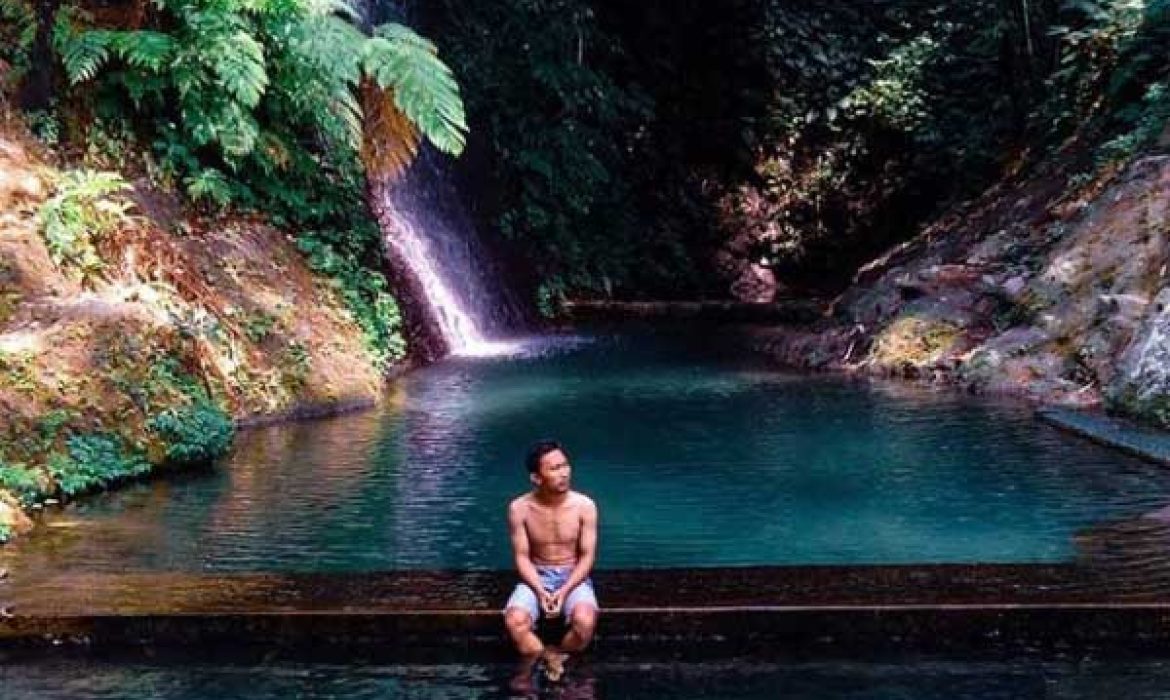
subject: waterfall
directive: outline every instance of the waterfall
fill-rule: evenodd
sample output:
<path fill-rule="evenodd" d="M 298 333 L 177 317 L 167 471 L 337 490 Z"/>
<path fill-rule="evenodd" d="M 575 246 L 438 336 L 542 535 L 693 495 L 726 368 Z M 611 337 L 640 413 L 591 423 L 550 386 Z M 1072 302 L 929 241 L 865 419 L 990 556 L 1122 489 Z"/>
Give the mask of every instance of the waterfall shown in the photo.
<path fill-rule="evenodd" d="M 405 270 L 420 293 L 415 302 L 428 308 L 417 310 L 427 315 L 430 327 L 440 335 L 452 354 L 462 356 L 488 356 L 514 353 L 521 343 L 499 337 L 504 333 L 515 332 L 521 315 L 514 299 L 499 281 L 499 275 L 490 255 L 484 250 L 457 193 L 437 156 L 425 151 L 406 177 L 395 183 L 378 185 L 375 191 L 386 250 Z"/>

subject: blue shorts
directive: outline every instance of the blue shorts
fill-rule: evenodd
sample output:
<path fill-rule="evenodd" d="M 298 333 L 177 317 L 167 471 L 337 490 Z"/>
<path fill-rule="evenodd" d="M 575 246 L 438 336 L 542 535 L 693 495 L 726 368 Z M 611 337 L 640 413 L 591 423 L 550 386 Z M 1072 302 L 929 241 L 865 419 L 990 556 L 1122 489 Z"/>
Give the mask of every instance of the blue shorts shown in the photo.
<path fill-rule="evenodd" d="M 510 608 L 519 608 L 529 613 L 533 624 L 540 618 L 542 612 L 537 595 L 527 584 L 521 582 L 517 586 L 505 605 L 505 611 Z M 563 617 L 567 624 L 571 619 L 572 612 L 578 604 L 584 603 L 597 610 L 599 607 L 591 579 L 588 578 L 567 594 L 563 604 Z M 559 589 L 567 580 L 572 570 L 573 566 L 537 566 L 536 569 L 543 588 L 550 593 Z"/>

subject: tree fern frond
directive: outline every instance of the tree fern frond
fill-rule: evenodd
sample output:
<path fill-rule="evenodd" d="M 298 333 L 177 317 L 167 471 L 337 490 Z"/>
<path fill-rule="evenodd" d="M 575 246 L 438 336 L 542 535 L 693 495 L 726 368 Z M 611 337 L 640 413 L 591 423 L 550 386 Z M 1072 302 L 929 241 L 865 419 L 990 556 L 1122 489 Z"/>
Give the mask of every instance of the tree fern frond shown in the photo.
<path fill-rule="evenodd" d="M 361 159 L 368 175 L 374 180 L 394 180 L 401 176 L 417 155 L 421 136 L 417 128 L 396 106 L 392 90 L 381 88 L 368 79 L 362 86 L 362 99 L 364 115 Z"/>
<path fill-rule="evenodd" d="M 132 67 L 158 72 L 165 66 L 175 50 L 175 42 L 168 34 L 152 31 L 112 32 L 111 46 L 118 55 Z"/>
<path fill-rule="evenodd" d="M 92 79 L 109 58 L 113 32 L 109 31 L 78 29 L 74 26 L 79 17 L 77 12 L 62 11 L 57 14 L 54 23 L 52 41 L 54 48 L 60 56 L 68 78 L 72 86 Z"/>
<path fill-rule="evenodd" d="M 465 146 L 467 130 L 465 112 L 458 86 L 450 69 L 438 57 L 434 45 L 408 28 L 391 24 L 378 27 L 374 36 L 366 42 L 363 58 L 365 70 L 380 87 L 393 89 L 395 104 L 438 149 L 454 155 L 459 154 Z"/>
<path fill-rule="evenodd" d="M 438 51 L 434 44 L 428 39 L 418 34 L 408 27 L 394 22 L 380 25 L 374 29 L 374 36 L 382 38 L 397 44 L 405 44 L 428 52 L 437 55 Z"/>
<path fill-rule="evenodd" d="M 214 70 L 220 83 L 235 99 L 248 108 L 252 108 L 258 105 L 268 83 L 268 77 L 265 67 L 262 45 L 246 31 L 240 30 L 235 32 L 224 41 L 219 42 L 220 54 L 212 57 Z"/>
<path fill-rule="evenodd" d="M 352 0 L 303 0 L 307 13 L 314 16 L 333 16 L 344 19 L 353 24 L 360 24 L 362 20 L 362 14 Z"/>
<path fill-rule="evenodd" d="M 231 189 L 227 180 L 221 172 L 214 168 L 205 168 L 194 175 L 187 177 L 184 181 L 186 192 L 193 200 L 209 202 L 219 207 L 223 207 L 230 203 L 231 197 Z"/>
<path fill-rule="evenodd" d="M 335 85 L 341 83 L 356 87 L 361 78 L 362 64 L 362 53 L 366 38 L 357 27 L 337 17 L 327 16 L 308 19 L 301 23 L 293 38 L 295 51 L 322 72 L 315 78 Z"/>
<path fill-rule="evenodd" d="M 215 119 L 215 137 L 228 158 L 240 158 L 249 154 L 253 151 L 259 138 L 259 125 L 250 112 L 242 108 L 238 102 L 228 101 Z"/>
<path fill-rule="evenodd" d="M 363 140 L 364 109 L 352 90 L 347 89 L 337 92 L 331 104 L 331 111 L 339 120 L 344 129 L 345 142 L 355 151 L 360 151 Z"/>

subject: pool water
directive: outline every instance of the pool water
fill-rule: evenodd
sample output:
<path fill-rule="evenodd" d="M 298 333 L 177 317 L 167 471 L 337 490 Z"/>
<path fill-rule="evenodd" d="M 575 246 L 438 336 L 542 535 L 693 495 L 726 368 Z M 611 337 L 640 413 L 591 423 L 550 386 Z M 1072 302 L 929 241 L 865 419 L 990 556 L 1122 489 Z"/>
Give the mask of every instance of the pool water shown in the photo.
<path fill-rule="evenodd" d="M 659 698 L 799 698 L 803 700 L 1094 700 L 1123 697 L 1129 700 L 1163 699 L 1170 684 L 1170 662 L 1159 660 L 1032 659 L 958 660 L 926 657 L 875 661 L 766 661 L 747 659 L 712 661 L 580 661 L 558 684 L 517 672 L 515 665 L 474 663 L 423 665 L 380 665 L 273 662 L 261 664 L 131 662 L 48 658 L 30 662 L 0 664 L 0 682 L 5 698 L 51 700 L 203 700 L 209 698 L 232 698 L 236 700 L 282 700 L 286 698 L 345 698 L 355 700 L 415 698 L 547 698 L 655 700 Z"/>
<path fill-rule="evenodd" d="M 573 464 L 575 486 L 596 498 L 601 511 L 600 568 L 746 565 L 1065 561 L 1076 556 L 1075 535 L 1096 524 L 1138 517 L 1170 503 L 1170 472 L 1070 436 L 1034 420 L 1025 406 L 894 384 L 780 373 L 751 357 L 727 353 L 728 338 L 660 332 L 547 338 L 530 342 L 528 354 L 509 358 L 447 361 L 400 378 L 380 409 L 329 419 L 245 431 L 232 455 L 213 469 L 196 471 L 85 499 L 48 519 L 48 526 L 0 553 L 0 565 L 29 570 L 339 571 L 508 568 L 510 561 L 503 513 L 508 500 L 528 487 L 522 457 L 532 440 L 550 435 L 564 442 Z"/>

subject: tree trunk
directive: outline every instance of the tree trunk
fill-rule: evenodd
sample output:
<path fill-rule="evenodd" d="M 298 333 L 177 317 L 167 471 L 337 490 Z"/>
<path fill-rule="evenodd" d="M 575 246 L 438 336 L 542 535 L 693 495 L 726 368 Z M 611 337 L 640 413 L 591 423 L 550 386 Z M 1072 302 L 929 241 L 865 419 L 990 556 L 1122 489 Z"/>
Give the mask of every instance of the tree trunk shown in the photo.
<path fill-rule="evenodd" d="M 51 40 L 54 19 L 61 0 L 41 0 L 35 3 L 37 18 L 37 34 L 30 51 L 30 71 L 22 86 L 19 97 L 20 105 L 27 110 L 44 110 L 50 105 L 54 93 L 53 87 L 57 79 L 58 66 L 53 53 Z"/>

